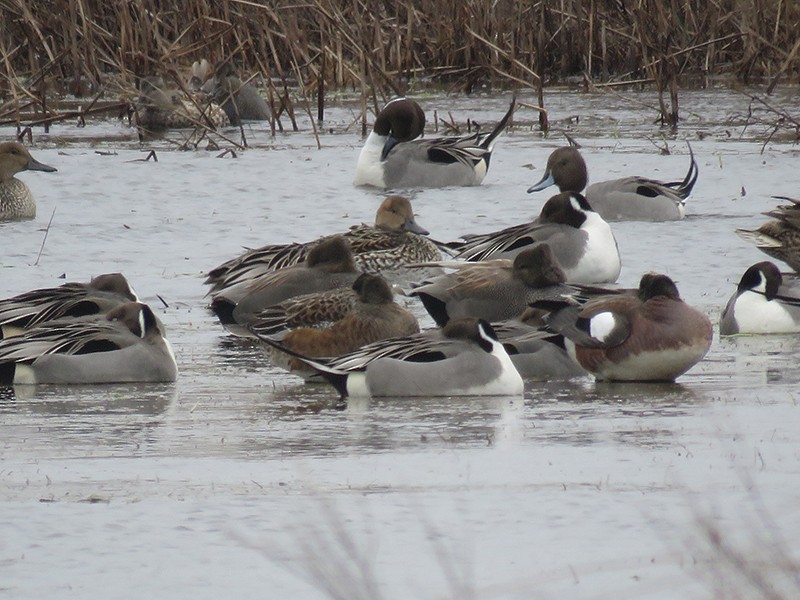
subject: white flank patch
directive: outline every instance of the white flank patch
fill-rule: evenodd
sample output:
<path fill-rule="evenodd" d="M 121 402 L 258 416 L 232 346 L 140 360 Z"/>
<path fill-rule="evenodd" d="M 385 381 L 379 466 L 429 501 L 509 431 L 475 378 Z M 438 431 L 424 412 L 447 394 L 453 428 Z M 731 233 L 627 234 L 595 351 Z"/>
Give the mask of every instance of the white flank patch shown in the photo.
<path fill-rule="evenodd" d="M 605 342 L 610 333 L 611 333 L 617 324 L 614 313 L 610 312 L 602 312 L 591 318 L 589 325 L 589 334 L 594 338 L 602 342 Z"/>
<path fill-rule="evenodd" d="M 795 320 L 790 308 L 775 300 L 770 301 L 762 294 L 746 291 L 737 298 L 733 311 L 735 319 L 741 334 L 754 333 L 760 334 L 777 333 L 791 333 L 800 332 L 800 323 Z M 800 310 L 795 309 L 798 317 L 800 317 Z M 763 279 L 759 287 L 763 287 Z"/>
<path fill-rule="evenodd" d="M 487 164 L 485 159 L 481 159 L 474 167 L 475 175 L 475 184 L 478 185 L 482 182 L 486 175 L 488 170 L 487 168 Z"/>
<path fill-rule="evenodd" d="M 348 396 L 360 398 L 369 398 L 372 394 L 367 384 L 365 371 L 353 371 L 348 374 L 346 387 L 347 389 Z"/>
<path fill-rule="evenodd" d="M 171 359 L 173 364 L 177 366 L 177 361 L 175 356 L 174 351 L 170 343 L 166 338 L 162 338 L 163 340 L 168 353 Z"/>
<path fill-rule="evenodd" d="M 19 363 L 16 366 L 13 383 L 23 385 L 33 385 L 37 383 L 34 369 L 27 364 Z"/>

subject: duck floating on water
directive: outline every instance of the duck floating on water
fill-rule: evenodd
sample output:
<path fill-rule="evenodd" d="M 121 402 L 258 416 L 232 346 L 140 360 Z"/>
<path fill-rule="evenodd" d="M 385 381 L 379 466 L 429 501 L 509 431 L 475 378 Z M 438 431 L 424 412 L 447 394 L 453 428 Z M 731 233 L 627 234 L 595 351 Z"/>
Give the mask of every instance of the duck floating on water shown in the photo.
<path fill-rule="evenodd" d="M 451 186 L 472 186 L 481 184 L 487 173 L 495 139 L 505 128 L 513 113 L 515 106 L 513 100 L 505 115 L 492 131 L 462 136 L 419 139 L 425 128 L 425 114 L 416 102 L 408 98 L 399 98 L 391 101 L 381 110 L 361 151 L 357 162 L 354 185 L 372 186 L 384 189 L 411 188 L 435 188 Z"/>
<path fill-rule="evenodd" d="M 544 175 L 541 180 L 528 189 L 529 193 L 542 190 L 554 184 L 562 191 L 582 192 L 593 209 L 606 221 L 669 221 L 680 220 L 685 217 L 685 202 L 697 181 L 698 169 L 690 146 L 690 167 L 684 179 L 678 182 L 664 182 L 643 177 L 635 176 L 600 182 L 588 186 L 588 172 L 585 161 L 577 148 L 570 146 L 556 149 L 549 157 Z"/>

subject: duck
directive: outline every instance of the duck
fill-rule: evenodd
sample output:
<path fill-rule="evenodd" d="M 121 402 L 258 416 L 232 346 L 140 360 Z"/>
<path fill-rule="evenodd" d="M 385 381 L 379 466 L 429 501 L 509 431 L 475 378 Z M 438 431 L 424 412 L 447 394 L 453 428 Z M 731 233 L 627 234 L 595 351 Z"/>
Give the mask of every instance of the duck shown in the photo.
<path fill-rule="evenodd" d="M 391 287 L 382 277 L 364 273 L 357 278 L 352 287 L 356 299 L 351 309 L 328 326 L 318 327 L 319 323 L 309 318 L 309 311 L 302 313 L 309 325 L 300 327 L 288 328 L 278 334 L 268 334 L 264 331 L 274 330 L 274 320 L 265 329 L 257 318 L 248 328 L 259 338 L 269 335 L 273 339 L 279 340 L 283 346 L 297 353 L 317 358 L 341 355 L 355 350 L 366 344 L 389 338 L 406 336 L 419 332 L 419 325 L 413 313 L 396 303 Z M 306 377 L 314 373 L 301 361 L 267 346 L 271 361 L 292 373 Z M 293 309 L 298 309 L 297 302 L 300 298 L 314 299 L 305 296 L 287 301 L 294 303 Z M 296 310 L 294 321 L 299 320 L 301 313 Z"/>
<path fill-rule="evenodd" d="M 158 131 L 174 128 L 194 128 L 202 126 L 214 129 L 231 125 L 228 117 L 219 105 L 202 98 L 193 99 L 176 88 L 169 87 L 161 76 L 154 75 L 142 78 L 139 83 L 139 89 L 140 95 L 137 104 L 137 111 L 139 126 L 147 130 Z"/>
<path fill-rule="evenodd" d="M 420 139 L 425 125 L 425 113 L 414 100 L 403 97 L 391 101 L 380 111 L 359 155 L 354 180 L 355 186 L 370 186 L 383 189 L 414 188 L 437 188 L 453 186 L 479 186 L 487 175 L 495 139 L 505 128 L 513 113 L 516 104 L 513 100 L 505 115 L 492 131 L 461 136 Z"/>
<path fill-rule="evenodd" d="M 174 382 L 177 377 L 177 364 L 171 346 L 166 338 L 163 325 L 148 305 L 138 302 L 129 302 L 118 306 L 106 313 L 73 318 L 58 319 L 41 323 L 26 330 L 20 335 L 0 341 L 0 385 L 47 384 L 89 384 L 135 382 Z"/>
<path fill-rule="evenodd" d="M 30 220 L 36 217 L 36 204 L 32 192 L 26 184 L 14 176 L 18 173 L 27 170 L 45 172 L 54 172 L 58 170 L 33 158 L 27 148 L 19 142 L 12 141 L 0 143 L 0 221 Z"/>
<path fill-rule="evenodd" d="M 211 100 L 220 105 L 231 125 L 238 125 L 243 121 L 263 121 L 271 118 L 272 112 L 267 102 L 249 82 L 243 82 L 236 74 L 230 63 L 226 62 L 215 66 L 214 74 L 203 88 L 208 93 Z"/>
<path fill-rule="evenodd" d="M 337 235 L 319 241 L 311 250 L 303 263 L 268 272 L 224 288 L 212 295 L 211 308 L 222 324 L 233 326 L 229 329 L 235 333 L 239 330 L 234 326 L 245 326 L 254 321 L 258 313 L 291 297 L 344 287 L 350 287 L 361 273 L 358 269 L 345 236 Z"/>
<path fill-rule="evenodd" d="M 763 261 L 750 266 L 743 274 L 738 284 L 736 292 L 731 297 L 721 315 L 719 326 L 720 335 L 751 334 L 783 334 L 800 332 L 800 289 L 784 284 L 782 275 L 778 267 L 770 261 Z"/>
<path fill-rule="evenodd" d="M 436 242 L 426 237 L 430 233 L 416 222 L 410 200 L 406 196 L 392 195 L 382 201 L 376 212 L 374 225 L 362 224 L 353 226 L 342 234 L 349 244 L 357 266 L 363 272 L 382 275 L 391 279 L 402 279 L 407 273 L 403 266 L 413 263 L 441 260 L 442 252 Z M 223 263 L 209 271 L 205 283 L 211 286 L 209 293 L 213 293 L 242 281 L 264 273 L 302 263 L 312 248 L 323 238 L 311 242 L 268 245 L 253 249 Z"/>
<path fill-rule="evenodd" d="M 567 352 L 563 336 L 555 333 L 540 324 L 530 324 L 525 313 L 517 319 L 507 320 L 491 323 L 500 341 L 508 353 L 515 367 L 525 381 L 549 381 L 568 380 L 589 375 Z"/>
<path fill-rule="evenodd" d="M 499 396 L 521 396 L 524 389 L 523 380 L 488 321 L 473 318 L 453 319 L 444 328 L 425 331 L 414 335 L 384 340 L 367 345 L 354 352 L 330 359 L 315 359 L 293 353 L 317 371 L 338 391 L 342 400 L 351 397 L 363 398 L 374 397 Z M 277 341 L 266 340 L 281 350 L 286 351 Z"/>
<path fill-rule="evenodd" d="M 427 312 L 440 328 L 454 318 L 475 317 L 495 321 L 516 318 L 528 309 L 528 305 L 537 300 L 546 299 L 567 300 L 575 289 L 565 285 L 565 275 L 548 244 L 544 243 L 524 249 L 513 260 L 499 259 L 480 262 L 458 262 L 444 264 L 454 270 L 415 284 L 409 295 L 420 299 Z"/>
<path fill-rule="evenodd" d="M 646 273 L 641 277 L 637 294 L 619 294 L 594 298 L 580 306 L 551 303 L 538 303 L 539 308 L 550 308 L 550 313 L 546 318 L 547 326 L 564 336 L 567 350 L 574 360 L 599 381 L 649 381 L 672 382 L 699 362 L 709 350 L 713 333 L 709 317 L 683 301 L 673 280 L 665 274 Z"/>
<path fill-rule="evenodd" d="M 594 211 L 584 196 L 576 192 L 562 192 L 550 198 L 544 205 L 539 216 L 533 221 L 486 234 L 462 236 L 465 241 L 450 242 L 446 245 L 455 252 L 455 258 L 470 261 L 480 261 L 498 258 L 512 258 L 527 247 L 546 242 L 550 247 L 568 282 L 585 284 L 612 283 L 619 278 L 621 263 L 618 246 L 610 225 Z"/>
<path fill-rule="evenodd" d="M 70 317 L 79 317 L 104 313 L 122 304 L 139 301 L 138 297 L 122 273 L 107 273 L 95 277 L 87 283 L 79 282 L 69 282 L 57 287 L 35 289 L 12 297 L 0 300 L 0 340 L 19 334 L 26 329 L 47 321 Z"/>
<path fill-rule="evenodd" d="M 691 193 L 698 177 L 698 168 L 690 146 L 690 167 L 684 179 L 679 182 L 665 182 L 638 176 L 633 176 L 595 183 L 587 187 L 588 173 L 585 161 L 577 148 L 570 146 L 558 148 L 549 155 L 544 175 L 540 181 L 529 188 L 528 193 L 539 191 L 555 184 L 560 191 L 583 192 L 590 206 L 606 221 L 676 221 L 685 218 L 685 202 Z"/>
<path fill-rule="evenodd" d="M 771 257 L 786 263 L 796 272 L 800 274 L 800 200 L 782 196 L 774 196 L 774 198 L 791 202 L 787 205 L 781 205 L 770 211 L 764 213 L 765 215 L 774 218 L 755 229 L 736 229 L 736 233 L 743 239 L 755 244 L 757 248 Z"/>

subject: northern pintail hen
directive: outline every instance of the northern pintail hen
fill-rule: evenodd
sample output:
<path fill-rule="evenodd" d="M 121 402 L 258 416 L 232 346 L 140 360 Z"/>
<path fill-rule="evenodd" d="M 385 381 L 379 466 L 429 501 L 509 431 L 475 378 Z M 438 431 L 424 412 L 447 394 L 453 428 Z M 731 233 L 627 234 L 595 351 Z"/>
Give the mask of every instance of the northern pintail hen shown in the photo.
<path fill-rule="evenodd" d="M 416 222 L 410 201 L 406 197 L 394 195 L 385 199 L 377 209 L 374 225 L 363 224 L 354 226 L 342 234 L 349 244 L 357 266 L 362 271 L 394 278 L 408 273 L 403 268 L 405 264 L 438 260 L 443 256 L 438 246 L 427 237 L 428 232 Z M 270 271 L 302 263 L 310 251 L 320 240 L 312 242 L 268 245 L 248 251 L 237 257 L 227 261 L 210 271 L 205 283 L 210 284 L 212 293 Z"/>
<path fill-rule="evenodd" d="M 201 126 L 212 128 L 228 126 L 230 122 L 225 112 L 216 104 L 200 98 L 194 99 L 189 97 L 181 90 L 169 87 L 161 76 L 147 76 L 140 81 L 140 94 L 137 104 L 137 110 L 140 126 L 147 130 L 156 131 L 173 128 L 191 128 Z"/>
<path fill-rule="evenodd" d="M 386 189 L 409 188 L 434 188 L 452 186 L 472 186 L 481 184 L 488 170 L 494 141 L 506 126 L 514 110 L 514 101 L 505 115 L 492 131 L 461 136 L 421 139 L 425 124 L 425 115 L 417 103 L 409 98 L 399 98 L 391 101 L 381 110 L 359 155 L 354 182 L 356 186 L 366 185 Z"/>
<path fill-rule="evenodd" d="M 751 334 L 780 334 L 800 332 L 800 288 L 784 284 L 780 270 L 773 262 L 765 261 L 753 265 L 744 272 L 736 291 L 727 304 L 720 318 L 720 335 Z"/>
<path fill-rule="evenodd" d="M 565 277 L 548 244 L 540 244 L 520 251 L 513 260 L 501 259 L 479 262 L 440 263 L 455 270 L 416 284 L 409 295 L 419 297 L 427 311 L 439 326 L 443 326 L 453 318 L 473 317 L 496 321 L 519 317 L 534 301 L 548 299 L 568 300 L 575 289 L 565 285 Z"/>
<path fill-rule="evenodd" d="M 785 200 L 791 203 L 787 205 L 781 205 L 763 214 L 774 218 L 753 230 L 745 229 L 737 229 L 736 233 L 745 240 L 755 244 L 757 248 L 771 257 L 784 262 L 800 274 L 800 200 L 781 196 L 775 196 L 776 199 Z"/>
<path fill-rule="evenodd" d="M 388 339 L 364 346 L 360 350 L 331 359 L 314 359 L 298 356 L 317 371 L 335 387 L 342 397 L 379 397 L 512 395 L 519 396 L 523 393 L 523 380 L 488 321 L 468 318 L 450 321 L 444 328 L 404 337 Z M 279 343 L 267 341 L 280 347 Z"/>
<path fill-rule="evenodd" d="M 48 172 L 56 172 L 55 168 L 44 164 L 33 158 L 25 146 L 17 142 L 2 142 L 0 146 L 0 222 L 4 221 L 33 219 L 36 215 L 36 203 L 30 190 L 24 182 L 16 178 L 16 174 L 26 170 Z"/>
<path fill-rule="evenodd" d="M 419 332 L 419 326 L 416 318 L 412 313 L 395 302 L 391 287 L 381 276 L 363 274 L 357 278 L 352 287 L 357 299 L 351 309 L 328 326 L 319 327 L 320 323 L 311 318 L 311 305 L 304 312 L 304 320 L 309 321 L 308 326 L 295 327 L 277 334 L 266 333 L 274 330 L 274 320 L 268 319 L 262 323 L 259 314 L 249 329 L 259 338 L 267 337 L 281 341 L 281 345 L 297 353 L 317 358 L 337 356 L 353 351 L 364 345 L 387 338 L 407 336 Z M 304 377 L 315 373 L 300 361 L 282 352 L 269 352 L 273 364 Z M 305 299 L 312 304 L 316 299 L 311 295 L 288 300 L 294 304 L 294 309 L 299 309 L 297 302 Z M 300 317 L 300 311 L 296 310 L 293 316 L 295 323 Z"/>
<path fill-rule="evenodd" d="M 246 325 L 252 323 L 258 313 L 291 297 L 345 287 L 350 287 L 360 274 L 347 241 L 342 235 L 322 239 L 314 246 L 308 254 L 304 263 L 264 273 L 253 278 L 247 279 L 218 291 L 212 295 L 211 307 L 222 323 L 226 325 Z"/>
<path fill-rule="evenodd" d="M 589 204 L 605 221 L 670 221 L 683 219 L 685 215 L 685 202 L 697 181 L 698 169 L 690 146 L 690 166 L 684 180 L 676 182 L 664 182 L 643 177 L 635 176 L 600 182 L 587 186 L 588 174 L 586 163 L 577 148 L 569 146 L 556 149 L 549 157 L 543 179 L 528 189 L 529 193 L 542 190 L 554 184 L 563 192 L 583 192 Z"/>
<path fill-rule="evenodd" d="M 472 261 L 479 261 L 498 258 L 512 258 L 526 248 L 542 243 L 548 244 L 570 283 L 610 283 L 616 281 L 620 273 L 621 263 L 617 243 L 609 224 L 595 212 L 581 194 L 574 192 L 563 192 L 549 199 L 543 207 L 539 216 L 534 221 L 486 234 L 463 236 L 466 241 L 447 244 L 456 251 L 456 257 Z"/>
<path fill-rule="evenodd" d="M 547 318 L 548 326 L 565 336 L 568 353 L 585 369 L 594 375 L 597 380 L 620 381 L 673 381 L 700 361 L 710 348 L 713 330 L 707 315 L 683 302 L 674 283 L 667 275 L 648 273 L 641 278 L 637 294 L 617 294 L 593 299 L 581 306 L 552 307 L 553 311 Z"/>
<path fill-rule="evenodd" d="M 132 382 L 172 382 L 178 377 L 175 357 L 160 321 L 147 304 L 132 302 L 117 307 L 105 314 L 44 322 L 25 331 L 20 335 L 0 341 L 0 385 L 29 384 L 86 384 Z"/>
<path fill-rule="evenodd" d="M 0 339 L 17 335 L 23 330 L 47 321 L 68 317 L 80 317 L 108 312 L 121 304 L 139 301 L 137 296 L 125 277 L 120 273 L 108 273 L 96 277 L 87 283 L 69 282 L 57 287 L 36 289 L 16 296 L 0 300 Z"/>

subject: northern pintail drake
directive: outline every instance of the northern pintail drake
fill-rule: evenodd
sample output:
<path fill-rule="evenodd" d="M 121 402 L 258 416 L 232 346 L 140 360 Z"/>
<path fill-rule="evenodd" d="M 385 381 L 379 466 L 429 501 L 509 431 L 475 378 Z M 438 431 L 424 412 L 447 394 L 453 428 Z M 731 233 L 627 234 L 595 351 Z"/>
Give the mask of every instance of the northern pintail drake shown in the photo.
<path fill-rule="evenodd" d="M 710 348 L 712 337 L 712 325 L 705 314 L 683 302 L 673 281 L 666 275 L 647 273 L 641 278 L 637 294 L 617 294 L 593 299 L 581 306 L 555 307 L 547 319 L 548 326 L 565 337 L 568 352 L 578 363 L 598 380 L 617 381 L 673 381 L 701 360 Z"/>
<path fill-rule="evenodd" d="M 541 327 L 527 324 L 524 318 L 495 322 L 492 325 L 500 341 L 510 356 L 514 365 L 524 380 L 541 381 L 564 380 L 588 376 L 587 372 L 567 353 L 563 336 Z"/>
<path fill-rule="evenodd" d="M 23 330 L 47 321 L 69 317 L 80 317 L 97 314 L 105 313 L 122 304 L 138 301 L 138 297 L 122 273 L 108 273 L 96 277 L 87 283 L 69 282 L 57 287 L 36 289 L 16 296 L 0 300 L 0 339 L 17 335 Z"/>
<path fill-rule="evenodd" d="M 425 125 L 425 115 L 417 103 L 409 98 L 399 98 L 391 101 L 381 110 L 359 155 L 354 182 L 356 186 L 366 185 L 386 189 L 411 188 L 435 188 L 451 186 L 472 186 L 481 184 L 488 170 L 494 141 L 506 126 L 514 110 L 514 101 L 505 115 L 491 132 L 463 136 L 420 139 Z"/>
<path fill-rule="evenodd" d="M 163 325 L 147 304 L 132 302 L 117 307 L 105 314 L 48 321 L 26 330 L 20 335 L 0 341 L 0 385 L 30 384 L 87 384 L 133 382 L 172 382 L 177 378 L 177 367 L 174 354 L 165 336 Z"/>
<path fill-rule="evenodd" d="M 55 168 L 44 164 L 33 158 L 25 146 L 17 142 L 2 142 L 0 146 L 0 222 L 4 221 L 33 219 L 36 215 L 36 203 L 30 190 L 24 182 L 16 178 L 16 174 L 26 170 L 48 172 L 56 172 Z"/>
<path fill-rule="evenodd" d="M 281 341 L 281 345 L 299 354 L 317 358 L 338 356 L 355 350 L 367 344 L 389 338 L 406 336 L 419 332 L 419 326 L 416 318 L 412 313 L 395 302 L 391 287 L 381 276 L 363 274 L 357 278 L 352 287 L 356 297 L 354 305 L 344 316 L 325 327 L 319 327 L 319 322 L 311 323 L 307 326 L 292 328 L 277 335 L 273 334 L 268 337 Z M 302 361 L 278 351 L 269 353 L 273 363 L 289 371 L 302 376 L 314 374 Z M 257 319 L 249 328 L 258 337 L 265 338 L 265 331 L 273 328 L 275 322 L 269 322 L 266 328 Z M 292 300 L 296 301 L 305 298 L 311 303 L 316 299 L 303 296 Z M 307 309 L 305 319 L 310 320 Z M 295 313 L 295 322 L 300 315 Z"/>
<path fill-rule="evenodd" d="M 140 126 L 145 129 L 155 131 L 173 128 L 192 128 L 200 126 L 208 127 L 212 129 L 229 125 L 230 121 L 221 107 L 214 103 L 199 97 L 195 99 L 187 96 L 181 90 L 169 87 L 161 76 L 149 76 L 142 79 L 139 87 L 140 94 L 137 104 L 137 112 Z"/>
<path fill-rule="evenodd" d="M 346 287 L 350 287 L 360 274 L 347 241 L 343 236 L 333 236 L 322 240 L 309 252 L 304 263 L 269 272 L 227 287 L 212 295 L 211 308 L 224 325 L 246 325 L 251 323 L 262 310 L 295 296 Z"/>
<path fill-rule="evenodd" d="M 501 259 L 479 262 L 440 263 L 455 270 L 416 284 L 409 295 L 419 297 L 427 311 L 439 326 L 443 326 L 452 319 L 472 317 L 493 321 L 517 318 L 526 311 L 528 305 L 538 300 L 550 299 L 567 300 L 573 294 L 573 288 L 564 285 L 565 276 L 547 243 L 524 249 L 513 260 Z"/>
<path fill-rule="evenodd" d="M 585 189 L 584 195 L 593 209 L 606 221 L 667 221 L 680 220 L 685 217 L 685 202 L 697 181 L 698 169 L 690 146 L 690 166 L 684 180 L 676 182 L 664 182 L 637 176 L 633 176 L 595 183 L 587 187 L 588 175 L 586 164 L 578 149 L 570 146 L 556 149 L 549 157 L 543 179 L 528 189 L 529 193 L 542 190 L 554 184 L 562 191 L 581 192 Z"/>
<path fill-rule="evenodd" d="M 360 350 L 332 359 L 314 359 L 298 356 L 316 370 L 335 387 L 342 397 L 380 397 L 513 395 L 522 396 L 524 382 L 488 321 L 468 318 L 450 321 L 444 328 L 404 337 L 385 340 L 364 346 Z"/>
<path fill-rule="evenodd" d="M 447 245 L 456 250 L 456 257 L 471 261 L 479 261 L 498 258 L 512 258 L 525 248 L 541 243 L 548 244 L 570 283 L 610 283 L 616 281 L 620 273 L 621 263 L 617 243 L 609 224 L 595 212 L 581 194 L 574 192 L 563 192 L 549 199 L 544 205 L 538 218 L 533 221 L 486 234 L 464 236 L 465 242 L 453 242 Z"/>
<path fill-rule="evenodd" d="M 753 265 L 744 272 L 736 291 L 727 304 L 720 318 L 720 335 L 751 334 L 780 334 L 800 332 L 800 288 L 785 285 L 779 269 L 773 262 L 765 261 Z"/>
<path fill-rule="evenodd" d="M 763 214 L 773 218 L 756 229 L 752 230 L 744 229 L 737 229 L 736 233 L 744 239 L 754 244 L 763 252 L 771 257 L 784 262 L 800 274 L 800 200 L 781 196 L 774 196 L 778 199 L 789 201 L 789 205 L 781 205 Z"/>
<path fill-rule="evenodd" d="M 443 256 L 437 245 L 427 237 L 428 232 L 416 222 L 410 201 L 406 197 L 394 195 L 385 199 L 377 209 L 374 225 L 363 224 L 354 226 L 342 234 L 349 244 L 358 268 L 367 273 L 380 274 L 393 279 L 407 273 L 404 268 L 405 264 L 439 260 Z M 312 248 L 322 240 L 311 242 L 267 245 L 247 252 L 218 266 L 210 271 L 205 283 L 210 284 L 212 293 L 270 271 L 302 263 Z"/>

